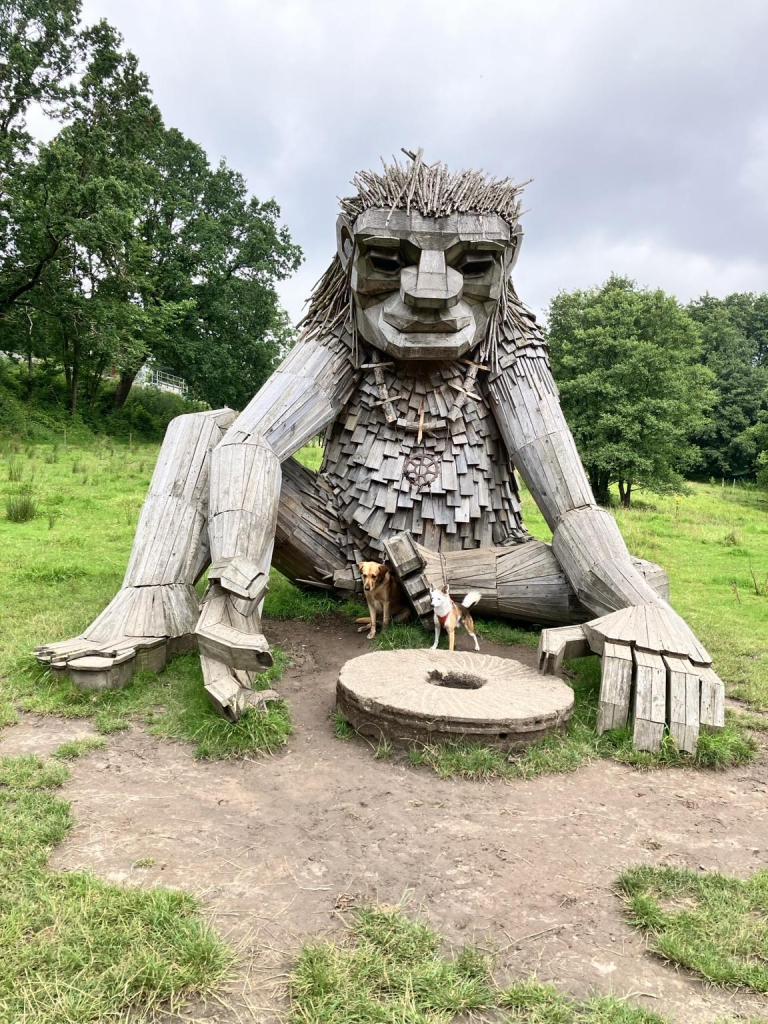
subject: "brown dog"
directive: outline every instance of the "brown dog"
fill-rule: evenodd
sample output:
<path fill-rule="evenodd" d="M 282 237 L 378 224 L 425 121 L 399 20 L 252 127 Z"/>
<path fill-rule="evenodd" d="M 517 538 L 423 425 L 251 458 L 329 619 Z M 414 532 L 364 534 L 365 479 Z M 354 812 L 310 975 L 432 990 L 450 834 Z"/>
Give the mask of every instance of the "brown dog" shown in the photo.
<path fill-rule="evenodd" d="M 372 561 L 362 561 L 358 566 L 362 576 L 364 591 L 369 611 L 369 618 L 356 619 L 356 622 L 365 623 L 357 631 L 362 632 L 370 625 L 367 639 L 373 639 L 376 634 L 376 620 L 377 612 L 382 611 L 382 628 L 386 627 L 392 619 L 402 622 L 409 617 L 410 611 L 405 599 L 400 583 L 394 578 L 385 565 Z"/>

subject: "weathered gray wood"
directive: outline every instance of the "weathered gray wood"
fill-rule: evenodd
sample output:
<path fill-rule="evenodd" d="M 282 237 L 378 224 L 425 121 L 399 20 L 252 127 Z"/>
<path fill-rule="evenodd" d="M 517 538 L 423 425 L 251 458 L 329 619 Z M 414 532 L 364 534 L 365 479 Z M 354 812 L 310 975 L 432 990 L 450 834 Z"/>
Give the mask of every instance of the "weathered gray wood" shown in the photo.
<path fill-rule="evenodd" d="M 627 644 L 605 641 L 601 673 L 601 683 L 598 707 L 597 730 L 600 735 L 606 730 L 625 727 L 628 719 L 633 673 L 633 660 L 631 647 Z"/>
<path fill-rule="evenodd" d="M 680 750 L 694 753 L 697 748 L 700 720 L 700 673 L 686 657 L 665 654 L 664 661 L 668 672 L 669 694 L 669 726 L 670 732 Z"/>
<path fill-rule="evenodd" d="M 633 654 L 635 665 L 635 692 L 633 742 L 636 749 L 657 752 L 661 747 L 666 717 L 666 671 L 662 656 L 634 647 Z"/>

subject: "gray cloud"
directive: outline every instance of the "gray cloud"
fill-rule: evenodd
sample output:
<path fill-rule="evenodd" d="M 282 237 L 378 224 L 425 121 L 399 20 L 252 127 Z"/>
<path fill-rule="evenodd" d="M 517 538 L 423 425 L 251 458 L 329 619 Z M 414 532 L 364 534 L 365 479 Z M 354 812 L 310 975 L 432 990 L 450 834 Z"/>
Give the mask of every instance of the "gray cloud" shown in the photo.
<path fill-rule="evenodd" d="M 526 239 L 517 272 L 518 290 L 531 307 L 542 309 L 558 289 L 593 285 L 615 270 L 687 298 L 703 293 L 768 289 L 768 73 L 764 56 L 768 39 L 768 7 L 763 0 L 616 0 L 475 0 L 392 0 L 383 6 L 344 0 L 85 0 L 85 20 L 106 17 L 120 29 L 148 72 L 165 119 L 243 172 L 259 198 L 277 197 L 285 220 L 308 257 L 300 273 L 283 287 L 283 300 L 294 317 L 333 253 L 336 197 L 345 192 L 352 173 L 406 147 L 425 146 L 426 158 L 534 181 L 527 189 Z"/>

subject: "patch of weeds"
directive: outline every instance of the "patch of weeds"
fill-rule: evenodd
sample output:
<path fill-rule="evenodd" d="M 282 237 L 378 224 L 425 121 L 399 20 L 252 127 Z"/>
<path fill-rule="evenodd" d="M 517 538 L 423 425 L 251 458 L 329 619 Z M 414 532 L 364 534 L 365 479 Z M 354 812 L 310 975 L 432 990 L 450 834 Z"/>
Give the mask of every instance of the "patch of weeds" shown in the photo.
<path fill-rule="evenodd" d="M 733 710 L 727 707 L 726 712 L 726 720 L 734 722 L 738 726 L 740 726 L 749 730 L 761 732 L 768 731 L 768 715 L 764 714 L 757 714 L 744 710 Z"/>
<path fill-rule="evenodd" d="M 17 713 L 12 703 L 8 701 L 0 700 L 0 729 L 6 726 L 14 724 L 18 718 Z"/>
<path fill-rule="evenodd" d="M 344 617 L 353 622 L 358 618 L 364 617 L 368 617 L 368 612 L 367 605 L 361 601 L 354 598 L 351 598 L 336 605 L 335 610 Z"/>
<path fill-rule="evenodd" d="M 374 754 L 375 759 L 380 760 L 389 760 L 392 756 L 393 750 L 391 742 L 387 738 L 381 737 L 375 749 Z"/>
<path fill-rule="evenodd" d="M 440 936 L 426 924 L 406 918 L 400 908 L 368 907 L 356 909 L 348 941 L 343 944 L 325 942 L 304 946 L 290 978 L 291 1004 L 290 1021 L 294 1024 L 345 1024 L 405 1022 L 412 1024 L 437 1024 L 450 1020 L 454 1015 L 488 1007 L 495 1003 L 490 974 L 491 962 L 489 957 L 472 946 L 463 947 L 452 960 L 442 954 Z"/>
<path fill-rule="evenodd" d="M 574 1001 L 563 996 L 550 986 L 542 985 L 534 981 L 523 981 L 507 987 L 500 995 L 499 1004 L 509 1012 L 502 1024 L 578 1024 L 651 1024 L 669 1024 L 668 1019 L 614 997 L 595 996 L 585 1001 Z"/>
<path fill-rule="evenodd" d="M 24 523 L 36 517 L 38 512 L 38 504 L 29 488 L 22 488 L 15 494 L 9 494 L 6 498 L 5 506 L 6 508 L 6 517 L 10 522 L 19 523 Z"/>
<path fill-rule="evenodd" d="M 429 635 L 417 621 L 405 623 L 391 623 L 386 629 L 378 631 L 372 643 L 372 650 L 393 650 L 431 647 L 431 640 Z"/>
<path fill-rule="evenodd" d="M 309 621 L 338 609 L 338 603 L 323 592 L 305 592 L 294 586 L 281 574 L 273 572 L 270 577 L 270 588 L 264 601 L 264 616 L 268 618 L 281 619 L 297 619 Z"/>
<path fill-rule="evenodd" d="M 735 529 L 731 529 L 723 538 L 722 543 L 728 547 L 738 547 L 741 543 L 739 538 Z"/>
<path fill-rule="evenodd" d="M 38 564 L 17 573 L 17 577 L 20 581 L 37 584 L 54 585 L 88 577 L 89 573 L 85 567 L 77 565 L 64 566 Z"/>
<path fill-rule="evenodd" d="M 407 918 L 400 907 L 365 906 L 354 911 L 354 918 L 346 942 L 326 942 L 304 945 L 290 978 L 291 1010 L 289 1024 L 447 1024 L 451 1021 L 475 1019 L 475 1010 L 489 1010 L 497 1024 L 671 1024 L 667 1019 L 618 998 L 597 996 L 578 1002 L 560 995 L 555 989 L 527 980 L 499 990 L 491 979 L 492 958 L 477 947 L 465 946 L 450 957 L 443 955 L 441 937 L 425 923 Z"/>
<path fill-rule="evenodd" d="M 344 740 L 352 738 L 356 733 L 352 726 L 343 716 L 339 711 L 333 711 L 331 718 L 333 723 L 334 735 L 338 738 Z"/>
<path fill-rule="evenodd" d="M 53 758 L 61 760 L 72 760 L 77 759 L 93 751 L 103 749 L 107 745 L 103 739 L 94 737 L 89 737 L 67 742 L 59 746 L 52 755 Z"/>
<path fill-rule="evenodd" d="M 191 742 L 196 757 L 202 759 L 228 759 L 256 753 L 272 753 L 284 743 L 292 731 L 289 711 L 284 701 L 268 702 L 266 712 L 249 708 L 235 724 L 225 721 L 212 707 L 204 689 L 198 658 L 193 654 L 172 661 L 161 677 L 150 673 L 138 673 L 133 684 L 146 688 L 141 702 L 143 711 L 151 717 L 149 732 L 160 737 Z M 273 652 L 275 663 L 271 668 L 257 676 L 254 689 L 266 689 L 282 676 L 289 662 L 288 655 L 276 648 Z"/>
<path fill-rule="evenodd" d="M 768 992 L 768 870 L 757 871 L 750 879 L 744 880 L 715 873 L 699 873 L 684 869 L 645 865 L 626 870 L 618 881 L 630 921 L 644 932 L 650 949 L 665 960 L 687 968 L 718 985 L 745 987 L 762 993 Z"/>
<path fill-rule="evenodd" d="M 131 867 L 133 868 L 144 869 L 151 868 L 156 863 L 156 859 L 152 856 L 147 856 L 134 861 Z"/>
<path fill-rule="evenodd" d="M 94 724 L 98 732 L 103 735 L 107 735 L 130 728 L 130 724 L 124 717 L 110 710 L 103 710 L 96 713 L 94 717 Z"/>
<path fill-rule="evenodd" d="M 8 461 L 7 472 L 7 477 L 9 482 L 13 483 L 17 483 L 21 481 L 23 477 L 23 462 L 18 458 L 12 458 Z"/>
<path fill-rule="evenodd" d="M 522 645 L 537 648 L 541 631 L 512 626 L 508 623 L 498 620 L 475 620 L 476 631 L 480 637 L 499 645 Z"/>
<path fill-rule="evenodd" d="M 0 926 L 0 1020 L 50 1024 L 65 1020 L 74 1024 L 125 1018 L 131 1011 L 142 1021 L 161 1009 L 178 1007 L 188 994 L 209 992 L 227 976 L 233 961 L 231 952 L 199 916 L 199 903 L 187 893 L 156 888 L 115 887 L 85 872 L 53 872 L 47 865 L 50 848 L 62 841 L 73 824 L 68 804 L 53 792 L 70 776 L 63 762 L 30 756 L 0 758 Z"/>
<path fill-rule="evenodd" d="M 248 709 L 237 723 L 229 724 L 214 711 L 204 690 L 199 658 L 196 654 L 189 654 L 171 661 L 163 673 L 138 672 L 123 689 L 92 693 L 78 690 L 70 681 L 55 678 L 52 672 L 36 673 L 25 695 L 19 697 L 19 705 L 27 710 L 47 714 L 62 714 L 68 717 L 95 717 L 97 729 L 104 734 L 129 727 L 129 719 L 136 718 L 147 723 L 149 732 L 156 736 L 191 743 L 195 757 L 203 759 L 227 759 L 251 754 L 270 753 L 280 747 L 291 733 L 291 721 L 287 705 L 282 701 L 269 702 L 266 711 Z M 288 656 L 281 650 L 273 649 L 274 666 L 256 677 L 254 689 L 265 689 L 282 676 L 289 662 Z"/>

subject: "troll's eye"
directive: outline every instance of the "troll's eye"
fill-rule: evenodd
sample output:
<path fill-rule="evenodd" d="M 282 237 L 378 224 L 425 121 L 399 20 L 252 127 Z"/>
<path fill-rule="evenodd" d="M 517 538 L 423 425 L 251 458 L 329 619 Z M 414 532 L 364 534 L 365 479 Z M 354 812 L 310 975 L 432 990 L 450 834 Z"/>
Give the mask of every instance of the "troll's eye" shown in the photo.
<path fill-rule="evenodd" d="M 494 261 L 492 257 L 484 253 L 480 254 L 467 253 L 463 256 L 458 268 L 464 277 L 479 277 L 484 275 L 494 266 Z"/>
<path fill-rule="evenodd" d="M 401 270 L 402 262 L 399 252 L 379 249 L 371 249 L 368 254 L 372 266 L 375 270 L 389 274 L 393 274 Z"/>

